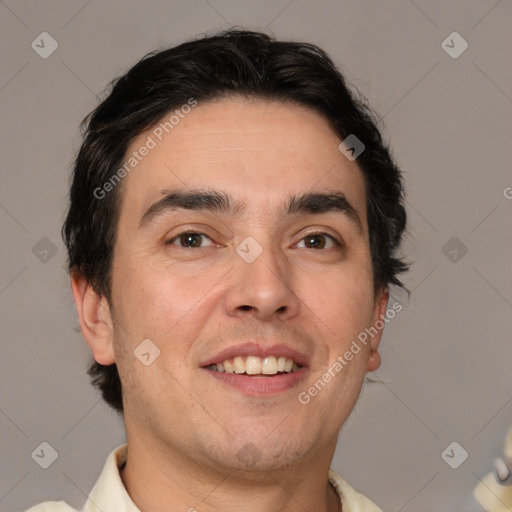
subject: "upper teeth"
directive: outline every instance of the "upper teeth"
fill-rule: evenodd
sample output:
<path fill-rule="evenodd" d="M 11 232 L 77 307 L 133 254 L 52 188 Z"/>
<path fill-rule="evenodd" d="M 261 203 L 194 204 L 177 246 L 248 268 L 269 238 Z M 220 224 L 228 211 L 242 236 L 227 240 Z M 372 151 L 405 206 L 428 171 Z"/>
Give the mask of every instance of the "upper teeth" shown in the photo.
<path fill-rule="evenodd" d="M 210 365 L 209 368 L 220 372 L 254 375 L 260 374 L 267 375 L 274 375 L 280 372 L 285 372 L 290 373 L 298 370 L 301 367 L 291 359 L 284 357 L 279 357 L 269 356 L 262 358 L 255 356 L 249 356 L 245 358 L 238 356 L 232 359 L 227 359 L 219 363 Z"/>

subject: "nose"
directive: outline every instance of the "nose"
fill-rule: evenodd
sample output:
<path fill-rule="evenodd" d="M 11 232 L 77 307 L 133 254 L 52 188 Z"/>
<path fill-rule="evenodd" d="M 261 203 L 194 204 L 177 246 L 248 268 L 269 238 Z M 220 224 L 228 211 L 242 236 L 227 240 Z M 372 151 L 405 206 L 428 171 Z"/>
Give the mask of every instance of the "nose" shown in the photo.
<path fill-rule="evenodd" d="M 251 263 L 247 262 L 238 254 L 234 254 L 234 269 L 229 275 L 230 282 L 226 294 L 226 311 L 229 316 L 244 318 L 252 317 L 264 321 L 279 319 L 283 320 L 292 318 L 298 314 L 300 309 L 300 301 L 293 289 L 293 279 L 292 270 L 285 258 L 279 255 L 277 250 L 267 244 L 260 255 Z"/>

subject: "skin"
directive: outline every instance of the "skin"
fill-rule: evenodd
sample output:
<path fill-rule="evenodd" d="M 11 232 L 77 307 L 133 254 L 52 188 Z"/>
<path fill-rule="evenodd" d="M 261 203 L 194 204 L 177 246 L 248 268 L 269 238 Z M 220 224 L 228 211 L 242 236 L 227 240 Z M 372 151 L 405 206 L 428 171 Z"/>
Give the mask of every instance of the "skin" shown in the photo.
<path fill-rule="evenodd" d="M 321 115 L 309 109 L 289 104 L 252 99 L 232 98 L 199 104 L 123 179 L 118 234 L 113 257 L 112 308 L 80 275 L 72 275 L 72 288 L 84 337 L 99 364 L 117 363 L 123 387 L 124 418 L 129 449 L 128 464 L 120 474 L 130 496 L 141 511 L 183 510 L 214 511 L 340 511 L 339 498 L 328 482 L 328 472 L 340 430 L 357 401 L 366 371 L 375 371 L 380 365 L 378 347 L 382 331 L 306 405 L 299 403 L 297 393 L 308 389 L 365 328 L 372 326 L 385 313 L 388 297 L 386 289 L 374 297 L 363 175 L 356 162 L 349 162 L 337 148 L 341 141 Z M 287 344 L 310 356 L 310 368 L 299 385 L 271 396 L 250 397 L 212 377 L 199 363 L 225 348 L 253 339 Z M 145 209 L 163 197 L 162 191 L 204 189 L 222 190 L 245 204 L 245 212 L 231 215 L 180 209 L 167 212 L 142 229 L 138 226 Z M 282 215 L 281 204 L 293 193 L 342 191 L 361 219 L 361 231 L 342 213 Z M 207 233 L 200 248 L 185 248 L 166 242 L 185 230 Z M 149 339 L 160 349 L 160 356 L 147 367 L 132 354 L 143 339 Z M 250 265 L 236 253 L 236 246 L 250 235 L 264 250 Z M 306 245 L 304 237 L 311 231 L 325 232 L 344 243 L 340 248 L 326 237 L 324 249 Z M 261 457 L 250 465 L 240 456 L 251 442 Z M 150 129 L 132 142 L 127 154 L 139 148 L 151 133 Z"/>

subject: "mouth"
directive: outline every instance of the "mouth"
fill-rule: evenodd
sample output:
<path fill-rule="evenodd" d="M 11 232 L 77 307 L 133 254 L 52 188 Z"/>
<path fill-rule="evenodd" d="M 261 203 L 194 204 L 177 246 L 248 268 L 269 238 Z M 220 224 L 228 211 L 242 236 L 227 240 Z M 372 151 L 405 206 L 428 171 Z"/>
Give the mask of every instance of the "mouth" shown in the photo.
<path fill-rule="evenodd" d="M 244 357 L 242 356 L 236 356 L 233 358 L 229 358 L 217 363 L 211 364 L 207 368 L 217 372 L 231 374 L 257 376 L 271 376 L 294 373 L 300 370 L 303 367 L 291 358 L 270 355 L 265 357 L 251 356 Z"/>
<path fill-rule="evenodd" d="M 276 345 L 264 348 L 256 343 L 249 343 L 232 347 L 221 352 L 201 364 L 201 368 L 223 385 L 249 396 L 266 396 L 284 392 L 296 386 L 306 377 L 309 365 L 307 356 L 285 345 Z"/>

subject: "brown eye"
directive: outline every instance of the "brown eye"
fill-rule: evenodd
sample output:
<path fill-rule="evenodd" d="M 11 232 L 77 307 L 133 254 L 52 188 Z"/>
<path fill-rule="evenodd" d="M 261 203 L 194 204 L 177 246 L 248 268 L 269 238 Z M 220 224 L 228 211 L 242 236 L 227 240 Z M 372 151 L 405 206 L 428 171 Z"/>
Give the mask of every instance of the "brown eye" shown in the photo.
<path fill-rule="evenodd" d="M 310 249 L 327 249 L 341 244 L 331 236 L 325 233 L 313 233 L 304 237 L 299 243 L 298 247 L 304 247 Z"/>
<path fill-rule="evenodd" d="M 184 232 L 171 239 L 166 243 L 173 245 L 177 245 L 183 248 L 198 248 L 204 246 L 202 244 L 205 238 L 211 242 L 211 239 L 202 233 L 192 232 Z M 212 245 L 211 244 L 206 245 Z"/>

